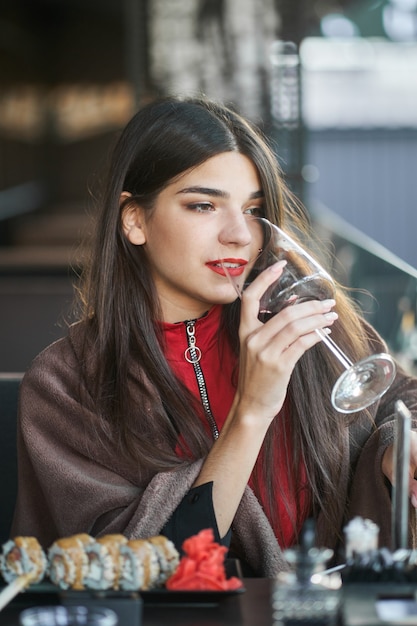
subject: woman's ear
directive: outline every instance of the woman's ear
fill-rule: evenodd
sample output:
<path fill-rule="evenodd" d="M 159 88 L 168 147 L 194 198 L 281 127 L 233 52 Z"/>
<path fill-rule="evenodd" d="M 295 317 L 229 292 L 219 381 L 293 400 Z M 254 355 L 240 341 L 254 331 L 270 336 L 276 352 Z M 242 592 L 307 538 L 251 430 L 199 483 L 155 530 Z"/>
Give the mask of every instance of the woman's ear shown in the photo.
<path fill-rule="evenodd" d="M 121 216 L 123 231 L 127 239 L 134 245 L 143 245 L 146 241 L 146 236 L 144 228 L 144 224 L 143 211 L 139 206 L 132 202 L 133 203 L 127 203 L 122 210 L 122 214 Z M 132 195 L 128 192 L 122 192 L 120 199 L 120 204 L 125 203 Z"/>

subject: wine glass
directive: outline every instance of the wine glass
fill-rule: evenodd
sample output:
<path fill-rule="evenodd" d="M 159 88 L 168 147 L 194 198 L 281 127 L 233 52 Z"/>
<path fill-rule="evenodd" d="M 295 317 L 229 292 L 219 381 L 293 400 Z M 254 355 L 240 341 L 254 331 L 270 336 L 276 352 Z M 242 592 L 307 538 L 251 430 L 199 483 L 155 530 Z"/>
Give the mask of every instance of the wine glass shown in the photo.
<path fill-rule="evenodd" d="M 250 272 L 244 282 L 241 276 L 233 276 L 225 264 L 223 269 L 240 297 L 243 291 L 264 269 L 280 260 L 287 260 L 280 278 L 270 285 L 260 299 L 259 318 L 263 323 L 287 306 L 313 299 L 322 300 L 335 297 L 335 287 L 333 279 L 314 258 L 285 232 L 264 218 L 251 218 L 248 223 L 253 235 L 260 243 L 259 253 Z M 384 353 L 374 354 L 353 363 L 332 339 L 322 329 L 315 329 L 323 342 L 343 366 L 345 370 L 334 384 L 331 396 L 332 405 L 339 412 L 348 414 L 364 409 L 376 401 L 388 390 L 394 379 L 396 372 L 396 367 L 391 355 Z"/>

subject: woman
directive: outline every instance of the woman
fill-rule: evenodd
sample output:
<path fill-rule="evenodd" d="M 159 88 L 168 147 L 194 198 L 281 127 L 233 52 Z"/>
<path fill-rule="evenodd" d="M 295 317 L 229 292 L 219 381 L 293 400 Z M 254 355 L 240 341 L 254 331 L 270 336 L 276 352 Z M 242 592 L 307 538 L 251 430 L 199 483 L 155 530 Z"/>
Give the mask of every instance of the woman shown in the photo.
<path fill-rule="evenodd" d="M 386 478 L 391 478 L 394 402 L 399 397 L 417 414 L 416 382 L 399 369 L 395 382 L 379 403 L 357 415 L 350 425 L 330 405 L 331 387 L 338 374 L 336 359 L 321 345 L 315 329 L 332 327 L 332 336 L 355 359 L 384 348 L 378 335 L 362 321 L 341 292 L 335 300 L 305 302 L 285 309 L 263 325 L 258 320 L 259 297 L 282 272 L 280 263 L 265 271 L 245 290 L 241 303 L 225 274 L 224 264 L 245 276 L 261 243 L 253 238 L 247 222 L 252 215 L 261 215 L 283 227 L 304 222 L 281 178 L 274 156 L 259 132 L 232 110 L 201 99 L 167 99 L 143 107 L 125 128 L 115 148 L 89 266 L 85 270 L 80 321 L 70 327 L 68 337 L 56 342 L 35 359 L 22 384 L 19 429 L 19 492 L 13 533 L 36 535 L 45 546 L 58 537 L 84 531 L 96 535 L 119 531 L 132 538 L 164 533 L 180 547 L 184 538 L 208 527 L 257 575 L 272 576 L 284 566 L 282 549 L 295 543 L 306 517 L 316 518 L 319 543 L 339 551 L 345 523 L 356 514 L 372 518 L 381 527 L 381 540 L 389 545 L 389 484 Z M 417 494 L 416 482 L 410 479 L 410 494 Z M 411 474 L 416 465 L 414 451 Z"/>

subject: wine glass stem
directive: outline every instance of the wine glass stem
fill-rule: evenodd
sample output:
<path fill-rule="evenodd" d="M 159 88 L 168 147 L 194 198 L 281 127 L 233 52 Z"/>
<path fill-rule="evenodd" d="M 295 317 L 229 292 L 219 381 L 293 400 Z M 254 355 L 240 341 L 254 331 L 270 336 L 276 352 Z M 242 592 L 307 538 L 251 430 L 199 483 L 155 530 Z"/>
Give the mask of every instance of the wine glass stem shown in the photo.
<path fill-rule="evenodd" d="M 332 339 L 325 333 L 320 329 L 316 329 L 315 333 L 316 332 L 325 344 L 336 357 L 345 368 L 345 369 L 349 369 L 354 363 L 346 356 Z"/>

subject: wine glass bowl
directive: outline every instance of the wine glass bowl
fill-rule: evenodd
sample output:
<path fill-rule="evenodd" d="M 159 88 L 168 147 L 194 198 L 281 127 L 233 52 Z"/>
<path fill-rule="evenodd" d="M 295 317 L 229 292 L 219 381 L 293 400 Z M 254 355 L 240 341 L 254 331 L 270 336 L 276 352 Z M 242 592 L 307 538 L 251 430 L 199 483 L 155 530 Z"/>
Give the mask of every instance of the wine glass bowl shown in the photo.
<path fill-rule="evenodd" d="M 234 286 L 238 296 L 264 269 L 284 259 L 286 263 L 279 278 L 269 286 L 260 299 L 258 319 L 265 323 L 285 307 L 310 300 L 323 300 L 335 297 L 335 285 L 331 276 L 315 258 L 288 234 L 264 218 L 253 217 L 247 222 L 256 241 L 262 241 L 262 247 L 253 263 L 249 274 L 243 284 L 242 277 L 234 277 L 224 268 L 227 276 Z M 341 413 L 352 413 L 366 408 L 379 399 L 388 389 L 394 380 L 396 371 L 395 363 L 390 355 L 385 353 L 372 354 L 354 364 L 327 333 L 320 329 L 316 330 L 323 342 L 344 367 L 344 371 L 335 383 L 332 390 L 331 401 L 334 408 Z"/>
<path fill-rule="evenodd" d="M 280 310 L 287 306 L 313 299 L 322 300 L 329 299 L 334 297 L 334 285 L 327 277 L 319 275 L 313 275 L 304 277 L 300 279 L 293 278 L 293 272 L 288 273 L 285 268 L 283 274 L 283 280 L 274 282 L 265 292 L 260 300 L 260 308 L 258 317 L 261 321 L 265 322 L 272 317 Z"/>

